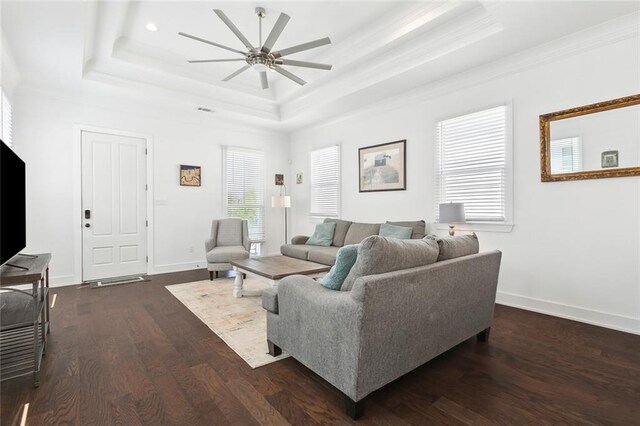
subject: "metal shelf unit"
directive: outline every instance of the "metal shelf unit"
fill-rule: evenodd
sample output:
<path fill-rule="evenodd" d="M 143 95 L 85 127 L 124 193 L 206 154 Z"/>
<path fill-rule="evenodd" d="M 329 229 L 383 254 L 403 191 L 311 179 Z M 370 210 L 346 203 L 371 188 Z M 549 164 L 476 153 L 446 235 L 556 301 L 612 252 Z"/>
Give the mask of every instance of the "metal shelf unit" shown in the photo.
<path fill-rule="evenodd" d="M 0 340 L 0 381 L 33 373 L 34 387 L 39 386 L 41 361 L 46 352 L 46 336 L 50 332 L 49 309 L 49 270 L 50 254 L 42 254 L 35 256 L 25 256 L 17 255 L 0 268 Z M 31 291 L 16 287 L 28 283 L 32 285 Z"/>

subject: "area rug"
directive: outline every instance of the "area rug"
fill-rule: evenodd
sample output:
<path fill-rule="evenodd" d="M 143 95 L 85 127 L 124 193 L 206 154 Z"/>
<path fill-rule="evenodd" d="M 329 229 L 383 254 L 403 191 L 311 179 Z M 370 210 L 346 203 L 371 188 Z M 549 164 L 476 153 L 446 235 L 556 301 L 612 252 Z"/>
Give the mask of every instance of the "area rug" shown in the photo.
<path fill-rule="evenodd" d="M 276 358 L 269 355 L 266 340 L 266 312 L 262 307 L 260 297 L 251 297 L 233 298 L 233 279 L 223 278 L 211 281 L 209 280 L 166 286 L 169 291 L 216 334 L 250 366 L 256 368 L 289 357 L 284 353 Z M 251 290 L 258 290 L 268 288 L 268 283 L 250 277 L 244 280 L 244 289 Z"/>

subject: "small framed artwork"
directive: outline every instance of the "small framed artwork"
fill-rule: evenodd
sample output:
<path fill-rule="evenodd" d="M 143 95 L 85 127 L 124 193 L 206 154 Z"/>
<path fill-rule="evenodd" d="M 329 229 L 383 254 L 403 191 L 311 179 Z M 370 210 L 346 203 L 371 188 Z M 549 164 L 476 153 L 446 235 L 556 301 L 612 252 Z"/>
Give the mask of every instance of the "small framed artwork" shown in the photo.
<path fill-rule="evenodd" d="M 188 186 L 201 187 L 201 166 L 185 165 L 180 165 L 180 186 Z"/>
<path fill-rule="evenodd" d="M 392 191 L 402 190 L 406 190 L 406 140 L 402 140 L 361 148 L 359 150 L 359 192 L 365 192 Z"/>
<path fill-rule="evenodd" d="M 618 158 L 618 152 L 617 150 L 614 150 L 610 151 L 606 151 L 602 152 L 601 157 L 601 167 L 603 168 L 607 168 L 618 167 L 619 163 Z"/>
<path fill-rule="evenodd" d="M 303 184 L 303 173 L 297 173 L 296 176 L 296 184 Z"/>
<path fill-rule="evenodd" d="M 284 175 L 282 174 L 275 174 L 275 185 L 278 186 L 283 186 L 284 184 Z"/>

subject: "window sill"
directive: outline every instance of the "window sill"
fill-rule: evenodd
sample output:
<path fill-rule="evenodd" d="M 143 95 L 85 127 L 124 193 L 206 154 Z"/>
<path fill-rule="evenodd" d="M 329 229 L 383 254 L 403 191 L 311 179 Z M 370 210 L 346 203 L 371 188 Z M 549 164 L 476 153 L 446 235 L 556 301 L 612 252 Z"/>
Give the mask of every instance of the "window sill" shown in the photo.
<path fill-rule="evenodd" d="M 455 231 L 474 231 L 491 232 L 508 233 L 512 231 L 514 224 L 512 223 L 501 223 L 479 222 L 471 223 L 459 224 L 455 226 Z M 435 228 L 439 230 L 449 230 L 449 225 L 444 223 L 435 223 Z"/>

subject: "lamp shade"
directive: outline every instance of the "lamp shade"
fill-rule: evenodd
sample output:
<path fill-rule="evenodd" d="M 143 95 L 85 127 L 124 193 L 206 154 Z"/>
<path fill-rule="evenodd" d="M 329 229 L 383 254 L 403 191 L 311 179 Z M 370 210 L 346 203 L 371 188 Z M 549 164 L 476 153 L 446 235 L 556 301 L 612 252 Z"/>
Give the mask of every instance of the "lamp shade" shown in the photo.
<path fill-rule="evenodd" d="M 439 223 L 465 223 L 465 218 L 464 203 L 455 203 L 451 202 L 449 203 L 444 203 L 439 205 Z"/>
<path fill-rule="evenodd" d="M 291 196 L 281 195 L 279 196 L 272 196 L 272 208 L 290 208 L 291 206 Z"/>

